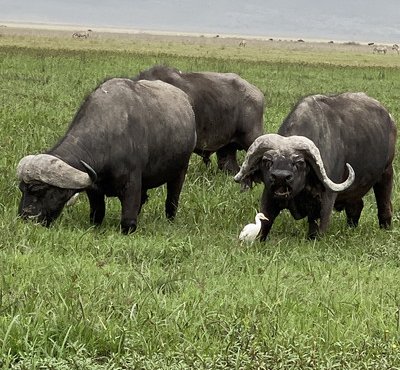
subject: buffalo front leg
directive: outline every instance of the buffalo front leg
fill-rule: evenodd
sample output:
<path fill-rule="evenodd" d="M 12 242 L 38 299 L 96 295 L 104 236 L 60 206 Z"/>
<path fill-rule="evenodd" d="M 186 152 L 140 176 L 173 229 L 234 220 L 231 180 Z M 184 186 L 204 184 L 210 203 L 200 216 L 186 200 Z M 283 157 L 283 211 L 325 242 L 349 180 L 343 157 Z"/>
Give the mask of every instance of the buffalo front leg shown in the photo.
<path fill-rule="evenodd" d="M 236 156 L 237 148 L 237 144 L 233 143 L 231 143 L 217 150 L 217 154 L 218 168 L 231 174 L 234 175 L 240 170 L 239 166 L 237 162 Z"/>
<path fill-rule="evenodd" d="M 187 170 L 187 166 L 181 170 L 177 177 L 167 183 L 167 196 L 165 204 L 165 210 L 166 216 L 169 220 L 173 220 L 176 214 L 180 195 L 183 185 Z"/>
<path fill-rule="evenodd" d="M 95 225 L 100 225 L 102 222 L 104 218 L 105 214 L 105 198 L 104 194 L 94 190 L 87 190 L 87 195 L 89 200 L 90 208 L 90 222 Z"/>
<path fill-rule="evenodd" d="M 137 227 L 137 220 L 139 212 L 141 208 L 142 203 L 141 180 L 141 176 L 139 173 L 139 176 L 135 176 L 135 179 L 126 184 L 125 188 L 121 191 L 118 197 L 121 203 L 121 230 L 124 234 L 128 234 L 134 232 Z"/>
<path fill-rule="evenodd" d="M 378 214 L 379 226 L 382 228 L 389 228 L 391 225 L 393 207 L 392 209 L 391 197 L 393 184 L 393 168 L 391 164 L 385 171 L 380 181 L 376 183 L 373 187 L 378 210 Z"/>
<path fill-rule="evenodd" d="M 275 219 L 280 213 L 280 209 L 275 205 L 273 200 L 266 188 L 265 187 L 262 195 L 260 211 L 268 218 L 268 221 L 262 219 L 261 226 L 260 237 L 260 241 L 265 241 L 270 231 Z"/>
<path fill-rule="evenodd" d="M 320 222 L 318 227 L 317 216 L 317 212 L 308 216 L 308 221 L 309 225 L 308 236 L 309 239 L 314 239 L 318 236 L 323 235 L 328 229 L 335 201 L 337 194 L 327 190 L 322 193 L 321 200 L 320 215 L 319 213 Z"/>
<path fill-rule="evenodd" d="M 197 149 L 195 149 L 194 152 L 195 153 L 201 157 L 202 157 L 203 161 L 207 168 L 210 165 L 211 161 L 210 157 L 213 153 L 213 152 L 205 150 Z"/>

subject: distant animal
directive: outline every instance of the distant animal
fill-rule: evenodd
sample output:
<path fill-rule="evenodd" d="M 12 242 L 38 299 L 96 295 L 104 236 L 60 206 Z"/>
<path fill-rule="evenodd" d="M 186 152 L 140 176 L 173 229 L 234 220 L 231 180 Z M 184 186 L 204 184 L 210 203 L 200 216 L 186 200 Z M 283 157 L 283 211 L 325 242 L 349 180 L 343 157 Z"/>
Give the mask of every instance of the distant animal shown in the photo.
<path fill-rule="evenodd" d="M 300 100 L 283 122 L 276 134 L 269 134 L 258 137 L 248 150 L 244 161 L 239 172 L 234 178 L 238 183 L 245 180 L 262 181 L 265 186 L 261 200 L 261 211 L 270 221 L 262 223 L 261 240 L 265 240 L 275 219 L 282 209 L 288 209 L 296 220 L 308 217 L 308 238 L 314 238 L 326 232 L 333 208 L 339 211 L 345 210 L 348 226 L 357 226 L 363 207 L 363 197 L 373 187 L 378 210 L 379 227 L 386 228 L 391 225 L 392 213 L 391 197 L 393 181 L 393 162 L 397 132 L 395 123 L 388 111 L 376 100 L 362 93 L 344 93 L 332 96 L 320 95 L 309 96 Z"/>
<path fill-rule="evenodd" d="M 398 44 L 393 44 L 392 46 L 392 50 L 396 51 L 398 55 L 399 53 L 400 55 L 400 48 Z"/>
<path fill-rule="evenodd" d="M 165 204 L 166 218 L 174 219 L 190 156 L 195 146 L 196 138 L 194 114 L 188 97 L 182 90 L 161 81 L 141 81 L 135 82 L 129 79 L 114 78 L 104 82 L 89 95 L 79 109 L 66 133 L 55 146 L 46 153 L 26 156 L 19 162 L 17 170 L 22 196 L 19 207 L 19 215 L 24 219 L 33 218 L 47 226 L 60 215 L 65 204 L 75 193 L 86 191 L 90 205 L 90 221 L 97 226 L 101 224 L 105 214 L 105 196 L 117 196 L 121 203 L 121 230 L 125 233 L 134 232 L 137 226 L 137 218 L 143 204 L 147 198 L 147 190 L 167 183 L 167 198 Z"/>
<path fill-rule="evenodd" d="M 182 72 L 174 68 L 163 66 L 155 66 L 147 70 L 141 72 L 132 80 L 161 80 L 182 89 L 190 98 L 195 113 L 197 137 L 196 147 L 194 152 L 203 158 L 204 163 L 209 164 L 211 154 L 216 151 L 219 169 L 235 174 L 239 169 L 236 157 L 236 150 L 247 150 L 255 138 L 263 134 L 264 95 L 259 89 L 234 73 L 196 72 Z"/>
<path fill-rule="evenodd" d="M 73 38 L 80 39 L 85 38 L 83 39 L 89 38 L 90 34 L 92 31 L 90 28 L 89 30 L 81 32 L 74 32 L 72 35 Z"/>
<path fill-rule="evenodd" d="M 369 41 L 368 46 L 370 46 L 374 45 L 374 42 L 370 42 Z"/>
<path fill-rule="evenodd" d="M 376 54 L 374 53 L 381 54 L 386 54 L 387 52 L 387 47 L 385 46 L 382 47 L 376 46 L 373 49 L 373 53 Z"/>
<path fill-rule="evenodd" d="M 268 218 L 262 213 L 257 213 L 255 217 L 255 224 L 250 224 L 246 225 L 240 233 L 239 236 L 239 240 L 243 242 L 254 242 L 258 236 L 260 232 L 261 228 L 261 220 L 269 221 L 268 220 Z"/>
<path fill-rule="evenodd" d="M 247 44 L 246 40 L 241 40 L 239 44 L 239 47 L 246 47 L 246 43 Z"/>

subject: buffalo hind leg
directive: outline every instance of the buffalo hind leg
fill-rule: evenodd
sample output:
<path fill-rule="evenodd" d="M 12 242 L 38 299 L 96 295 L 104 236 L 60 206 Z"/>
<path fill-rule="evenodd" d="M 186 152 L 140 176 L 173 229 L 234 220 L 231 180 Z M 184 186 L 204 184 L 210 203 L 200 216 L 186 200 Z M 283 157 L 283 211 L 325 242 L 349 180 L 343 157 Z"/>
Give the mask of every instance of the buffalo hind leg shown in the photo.
<path fill-rule="evenodd" d="M 166 216 L 169 220 L 173 220 L 175 218 L 178 206 L 180 194 L 182 189 L 186 174 L 187 170 L 187 165 L 175 178 L 167 183 L 167 196 L 165 204 L 165 210 Z"/>
<path fill-rule="evenodd" d="M 90 222 L 95 225 L 97 225 L 97 226 L 101 224 L 104 218 L 105 214 L 105 198 L 104 194 L 97 191 L 91 190 L 87 190 L 87 195 L 89 200 L 90 206 Z"/>
<path fill-rule="evenodd" d="M 217 154 L 218 168 L 231 174 L 234 175 L 238 172 L 240 168 L 237 161 L 236 157 L 236 153 L 238 148 L 237 144 L 231 143 L 217 150 Z"/>
<path fill-rule="evenodd" d="M 359 221 L 364 204 L 362 199 L 358 200 L 354 202 L 348 203 L 345 206 L 345 210 L 347 218 L 347 222 L 348 226 L 353 227 L 359 226 L 358 225 Z"/>
<path fill-rule="evenodd" d="M 141 197 L 141 202 L 140 207 L 138 213 L 139 215 L 140 213 L 142 208 L 145 203 L 147 202 L 148 198 L 149 198 L 146 190 L 142 190 Z"/>
<path fill-rule="evenodd" d="M 212 152 L 208 151 L 203 151 L 202 156 L 201 154 L 203 161 L 203 162 L 206 166 L 207 167 L 211 164 L 211 160 L 210 157 L 212 154 Z"/>
<path fill-rule="evenodd" d="M 126 184 L 124 190 L 120 193 L 118 197 L 121 203 L 121 230 L 124 234 L 128 234 L 134 232 L 137 227 L 137 218 L 142 204 L 141 179 L 141 174 L 135 174 L 135 176 L 132 176 L 130 182 Z"/>
<path fill-rule="evenodd" d="M 382 228 L 388 228 L 391 226 L 392 214 L 392 207 L 391 198 L 393 182 L 393 168 L 391 164 L 385 171 L 380 181 L 375 184 L 373 188 L 377 204 L 379 225 Z"/>

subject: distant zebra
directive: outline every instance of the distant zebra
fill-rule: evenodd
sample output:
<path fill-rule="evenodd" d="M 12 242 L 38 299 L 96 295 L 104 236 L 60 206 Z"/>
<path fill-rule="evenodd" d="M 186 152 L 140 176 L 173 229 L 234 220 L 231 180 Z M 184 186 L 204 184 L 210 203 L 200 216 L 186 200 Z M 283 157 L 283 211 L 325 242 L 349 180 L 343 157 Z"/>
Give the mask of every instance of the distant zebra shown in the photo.
<path fill-rule="evenodd" d="M 241 40 L 239 44 L 239 47 L 246 47 L 246 43 L 247 44 L 246 40 Z"/>
<path fill-rule="evenodd" d="M 400 54 L 400 49 L 399 51 L 400 48 L 398 44 L 393 44 L 392 49 L 393 50 L 394 50 L 398 53 L 396 54 Z"/>
<path fill-rule="evenodd" d="M 89 30 L 81 32 L 76 32 L 72 34 L 72 37 L 78 39 L 80 39 L 85 38 L 83 39 L 89 38 L 90 34 L 93 31 L 89 29 Z"/>
<path fill-rule="evenodd" d="M 385 46 L 382 47 L 376 46 L 373 49 L 373 53 L 376 54 L 374 53 L 381 54 L 386 54 L 387 52 L 387 47 Z"/>

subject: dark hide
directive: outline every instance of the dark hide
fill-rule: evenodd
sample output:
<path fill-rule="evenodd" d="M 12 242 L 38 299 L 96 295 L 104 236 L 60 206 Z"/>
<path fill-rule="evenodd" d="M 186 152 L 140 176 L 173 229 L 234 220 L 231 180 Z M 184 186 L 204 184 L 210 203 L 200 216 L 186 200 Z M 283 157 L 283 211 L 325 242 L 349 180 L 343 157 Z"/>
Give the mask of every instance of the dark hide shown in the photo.
<path fill-rule="evenodd" d="M 26 218 L 36 217 L 47 225 L 59 215 L 64 205 L 76 191 L 86 190 L 90 203 L 90 220 L 95 224 L 101 224 L 105 214 L 105 196 L 115 196 L 119 198 L 122 206 L 121 227 L 123 232 L 127 233 L 136 230 L 138 213 L 147 197 L 147 190 L 167 183 L 167 196 L 165 207 L 167 217 L 172 219 L 175 215 L 190 156 L 194 149 L 196 138 L 194 114 L 187 96 L 181 90 L 160 81 L 153 82 L 147 81 L 135 82 L 129 79 L 114 78 L 105 82 L 89 95 L 78 111 L 66 134 L 48 153 L 59 158 L 73 167 L 82 171 L 89 170 L 81 162 L 87 163 L 96 173 L 89 173 L 93 182 L 91 186 L 81 190 L 63 189 L 39 182 L 31 184 L 20 183 L 20 187 L 23 194 L 18 213 Z"/>
<path fill-rule="evenodd" d="M 197 141 L 195 152 L 201 156 L 207 165 L 210 161 L 209 157 L 213 152 L 217 152 L 218 167 L 231 173 L 236 173 L 239 168 L 236 158 L 236 150 L 246 150 L 257 137 L 263 134 L 264 97 L 261 91 L 234 73 L 225 73 L 203 72 L 185 73 L 166 66 L 156 66 L 142 72 L 133 80 L 161 80 L 180 88 L 189 95 L 194 109 L 196 121 Z"/>
<path fill-rule="evenodd" d="M 311 139 L 319 149 L 328 177 L 335 182 L 340 182 L 347 178 L 348 174 L 345 164 L 349 163 L 355 171 L 355 181 L 350 187 L 339 193 L 327 189 L 318 178 L 306 156 L 293 150 L 283 153 L 266 152 L 255 175 L 261 177 L 265 185 L 261 203 L 261 211 L 270 219 L 262 223 L 261 239 L 265 240 L 276 217 L 282 209 L 288 209 L 295 219 L 308 218 L 309 229 L 307 234 L 311 239 L 325 232 L 328 226 L 332 209 L 345 210 L 348 225 L 357 226 L 363 206 L 363 197 L 373 187 L 377 204 L 379 225 L 385 228 L 391 226 L 392 212 L 391 198 L 393 179 L 393 170 L 392 163 L 395 151 L 396 126 L 388 111 L 378 102 L 362 93 L 346 93 L 333 96 L 318 95 L 306 97 L 300 101 L 280 126 L 278 133 L 283 136 L 301 135 Z"/>

